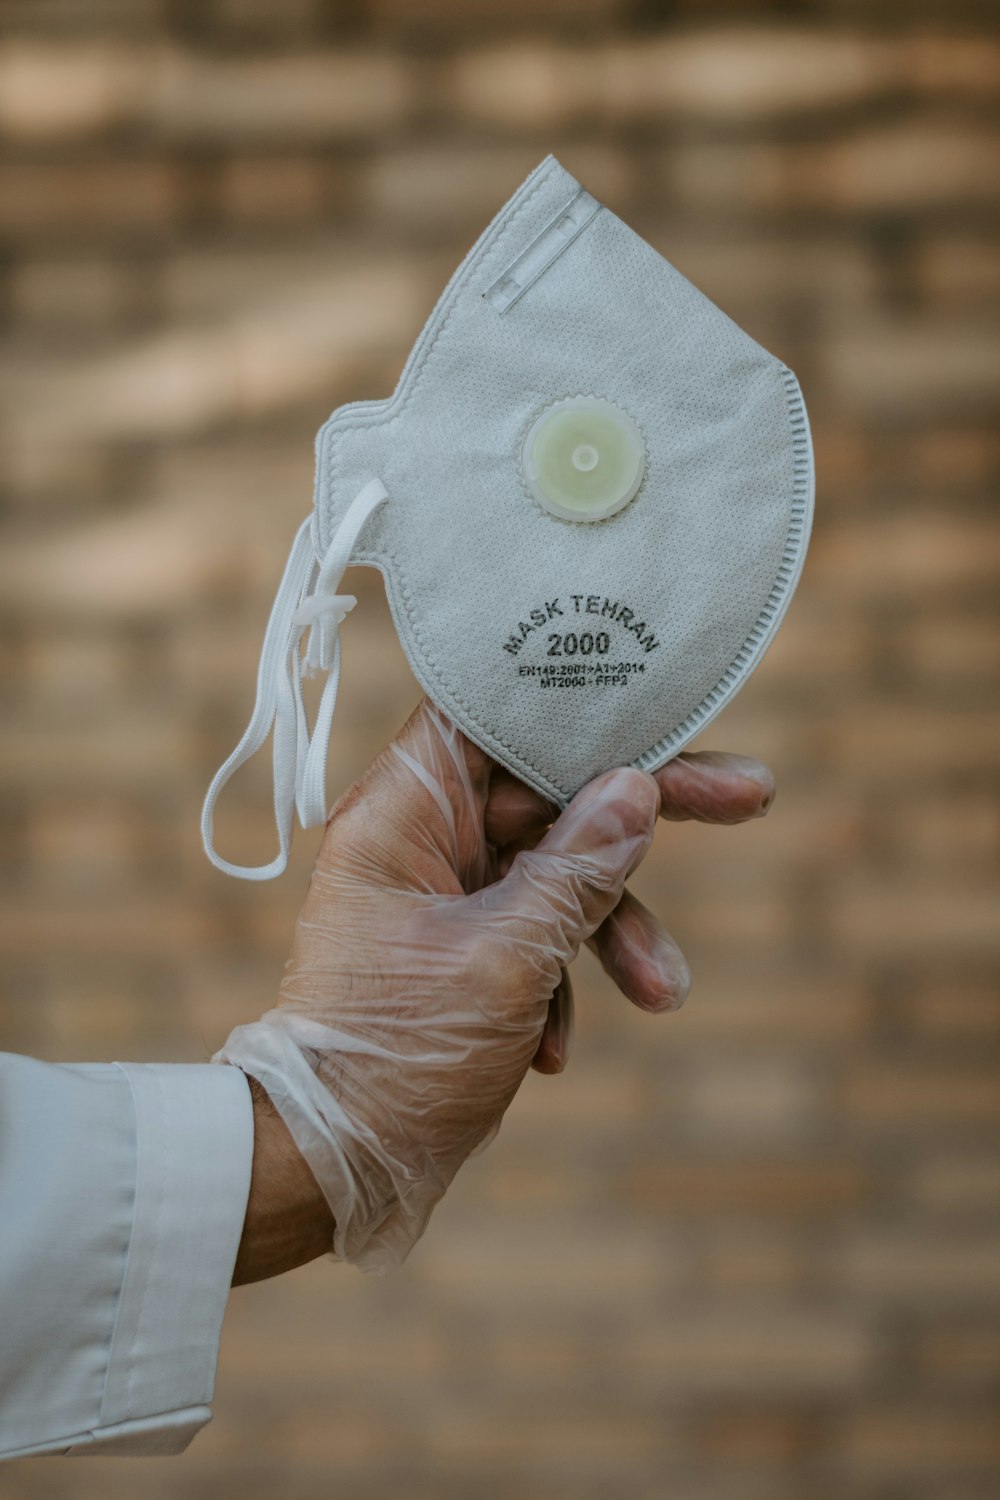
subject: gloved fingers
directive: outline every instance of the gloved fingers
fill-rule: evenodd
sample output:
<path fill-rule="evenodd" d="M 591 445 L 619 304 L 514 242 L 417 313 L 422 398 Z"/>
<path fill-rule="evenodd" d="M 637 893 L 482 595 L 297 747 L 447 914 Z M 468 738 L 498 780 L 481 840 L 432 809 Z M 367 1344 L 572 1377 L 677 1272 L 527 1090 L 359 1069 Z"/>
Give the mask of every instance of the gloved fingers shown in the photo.
<path fill-rule="evenodd" d="M 659 806 L 659 792 L 651 776 L 632 768 L 618 768 L 593 779 L 576 795 L 533 849 L 518 850 L 505 876 L 480 893 L 476 906 L 477 919 L 493 926 L 498 935 L 505 931 L 526 950 L 532 948 L 564 965 L 617 904 L 627 877 L 649 850 Z"/>
<path fill-rule="evenodd" d="M 588 946 L 626 997 L 640 1008 L 653 1012 L 679 1009 L 690 991 L 690 972 L 678 945 L 653 913 L 626 889 L 618 906 L 586 941 Z M 670 821 L 697 820 L 707 823 L 734 824 L 765 815 L 776 793 L 770 770 L 754 758 L 728 752 L 694 752 L 679 756 L 652 774 L 662 795 L 660 815 Z M 495 771 L 487 806 L 487 817 L 497 842 L 498 873 L 505 874 L 519 849 L 537 846 L 550 804 L 507 772 L 499 779 Z"/>
<path fill-rule="evenodd" d="M 626 888 L 618 904 L 587 941 L 587 946 L 598 958 L 605 971 L 627 998 L 640 1009 L 652 1012 L 677 1010 L 682 1006 L 690 990 L 691 978 L 687 964 L 677 944 L 656 916 Z"/>
<path fill-rule="evenodd" d="M 541 1038 L 531 1063 L 531 1067 L 542 1074 L 553 1074 L 561 1072 L 566 1065 L 571 1051 L 574 1031 L 574 1003 L 572 987 L 568 970 L 564 967 L 561 971 L 559 982 L 550 999 L 545 1023 Z"/>
<path fill-rule="evenodd" d="M 585 943 L 629 1001 L 641 1009 L 653 1012 L 680 1009 L 690 989 L 690 972 L 677 944 L 658 919 L 626 886 L 618 904 Z M 537 822 L 539 813 L 526 805 L 521 838 L 513 839 L 497 851 L 498 876 L 506 874 L 520 849 L 536 847 L 543 834 Z M 525 787 L 530 798 L 537 795 Z M 518 803 L 511 797 L 510 807 Z"/>
<path fill-rule="evenodd" d="M 728 752 L 703 751 L 682 753 L 653 773 L 661 793 L 661 817 L 669 821 L 695 820 L 715 824 L 733 824 L 764 816 L 775 797 L 774 777 L 768 768 L 753 758 Z"/>
<path fill-rule="evenodd" d="M 679 1009 L 690 991 L 691 977 L 687 964 L 677 944 L 656 916 L 626 886 L 618 904 L 586 941 L 587 946 L 628 1000 L 643 1010 L 657 1012 Z M 519 846 L 510 843 L 498 856 L 500 875 L 506 873 L 520 847 L 533 847 L 538 841 L 536 837 Z"/>

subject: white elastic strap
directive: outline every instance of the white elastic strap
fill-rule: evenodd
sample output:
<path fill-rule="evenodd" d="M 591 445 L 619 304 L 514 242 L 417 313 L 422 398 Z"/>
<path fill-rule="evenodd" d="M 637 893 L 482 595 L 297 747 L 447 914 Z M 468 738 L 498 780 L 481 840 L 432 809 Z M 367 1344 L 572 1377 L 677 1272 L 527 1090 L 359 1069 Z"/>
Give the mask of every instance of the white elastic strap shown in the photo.
<path fill-rule="evenodd" d="M 335 592 L 364 523 L 375 508 L 389 498 L 380 480 L 372 479 L 355 498 L 340 521 L 312 586 L 316 565 L 311 546 L 311 520 L 305 520 L 296 535 L 268 621 L 258 669 L 256 703 L 243 738 L 212 780 L 202 809 L 201 830 L 205 852 L 212 863 L 226 874 L 249 880 L 267 880 L 283 873 L 287 865 L 295 809 L 304 829 L 326 822 L 325 776 L 328 745 L 340 674 L 339 624 L 356 603 L 356 597 Z M 273 754 L 274 806 L 280 853 L 266 866 L 239 866 L 223 859 L 213 846 L 214 807 L 223 789 L 235 772 L 261 748 L 274 726 Z M 328 672 L 311 738 L 301 688 L 302 673 Z M 303 631 L 310 630 L 305 664 L 300 660 L 299 647 Z"/>

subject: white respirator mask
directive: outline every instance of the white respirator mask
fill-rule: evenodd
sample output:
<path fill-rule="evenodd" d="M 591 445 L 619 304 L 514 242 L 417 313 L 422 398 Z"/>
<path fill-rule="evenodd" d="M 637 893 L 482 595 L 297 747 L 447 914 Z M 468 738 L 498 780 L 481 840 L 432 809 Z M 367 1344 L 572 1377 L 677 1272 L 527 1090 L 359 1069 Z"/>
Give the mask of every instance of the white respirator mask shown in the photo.
<path fill-rule="evenodd" d="M 348 564 L 379 569 L 401 645 L 422 688 L 471 741 L 559 807 L 604 770 L 628 764 L 651 772 L 673 757 L 727 705 L 761 658 L 785 613 L 802 569 L 811 522 L 815 476 L 806 410 L 794 373 L 741 330 L 639 235 L 594 198 L 550 155 L 534 170 L 481 236 L 452 277 L 412 350 L 392 398 L 346 404 L 317 433 L 314 509 L 297 534 L 265 634 L 254 714 L 241 742 L 215 776 L 203 805 L 202 834 L 208 858 L 227 874 L 261 881 L 286 868 L 295 809 L 304 828 L 325 823 L 327 749 L 340 669 L 339 625 L 357 601 L 336 591 Z M 267 866 L 241 867 L 222 859 L 213 848 L 214 803 L 231 775 L 263 745 L 272 729 L 278 854 Z M 311 733 L 302 701 L 301 676 L 328 674 Z"/>

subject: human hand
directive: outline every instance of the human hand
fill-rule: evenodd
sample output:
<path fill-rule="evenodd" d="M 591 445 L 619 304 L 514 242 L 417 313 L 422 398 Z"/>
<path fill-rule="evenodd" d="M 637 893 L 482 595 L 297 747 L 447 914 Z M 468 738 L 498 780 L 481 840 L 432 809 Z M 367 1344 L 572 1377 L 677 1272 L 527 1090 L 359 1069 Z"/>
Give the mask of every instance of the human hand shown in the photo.
<path fill-rule="evenodd" d="M 629 998 L 647 1010 L 671 1008 L 685 995 L 689 978 L 680 952 L 657 919 L 623 889 L 625 880 L 649 848 L 657 815 L 730 823 L 760 814 L 774 795 L 769 773 L 755 761 L 718 755 L 680 757 L 653 775 L 630 768 L 609 771 L 584 787 L 561 814 L 493 762 L 425 698 L 394 741 L 333 808 L 276 1006 L 254 1025 L 236 1028 L 219 1055 L 260 1081 L 330 1206 L 335 1254 L 366 1269 L 384 1270 L 404 1259 L 464 1159 L 493 1136 L 529 1065 L 557 1072 L 568 1056 L 573 1011 L 567 966 L 586 940 Z"/>

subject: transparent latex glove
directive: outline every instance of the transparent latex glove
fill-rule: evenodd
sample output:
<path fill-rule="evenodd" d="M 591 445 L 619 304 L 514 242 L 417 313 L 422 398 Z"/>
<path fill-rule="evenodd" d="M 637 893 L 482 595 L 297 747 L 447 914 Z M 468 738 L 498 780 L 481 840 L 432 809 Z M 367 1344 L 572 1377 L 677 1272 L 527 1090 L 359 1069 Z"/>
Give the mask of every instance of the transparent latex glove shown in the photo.
<path fill-rule="evenodd" d="M 679 950 L 654 917 L 623 889 L 626 878 L 649 849 L 657 814 L 731 823 L 761 813 L 774 795 L 769 772 L 743 757 L 686 755 L 653 776 L 629 767 L 607 772 L 584 787 L 562 813 L 499 767 L 425 698 L 396 738 L 332 810 L 276 1006 L 255 1023 L 236 1028 L 214 1060 L 235 1064 L 262 1083 L 330 1205 L 334 1220 L 333 1255 L 369 1271 L 386 1271 L 404 1260 L 466 1156 L 492 1139 L 529 1066 L 557 1072 L 569 1055 L 573 1003 L 566 967 L 586 940 L 630 999 L 649 1010 L 674 1008 L 685 996 L 689 977 Z"/>

